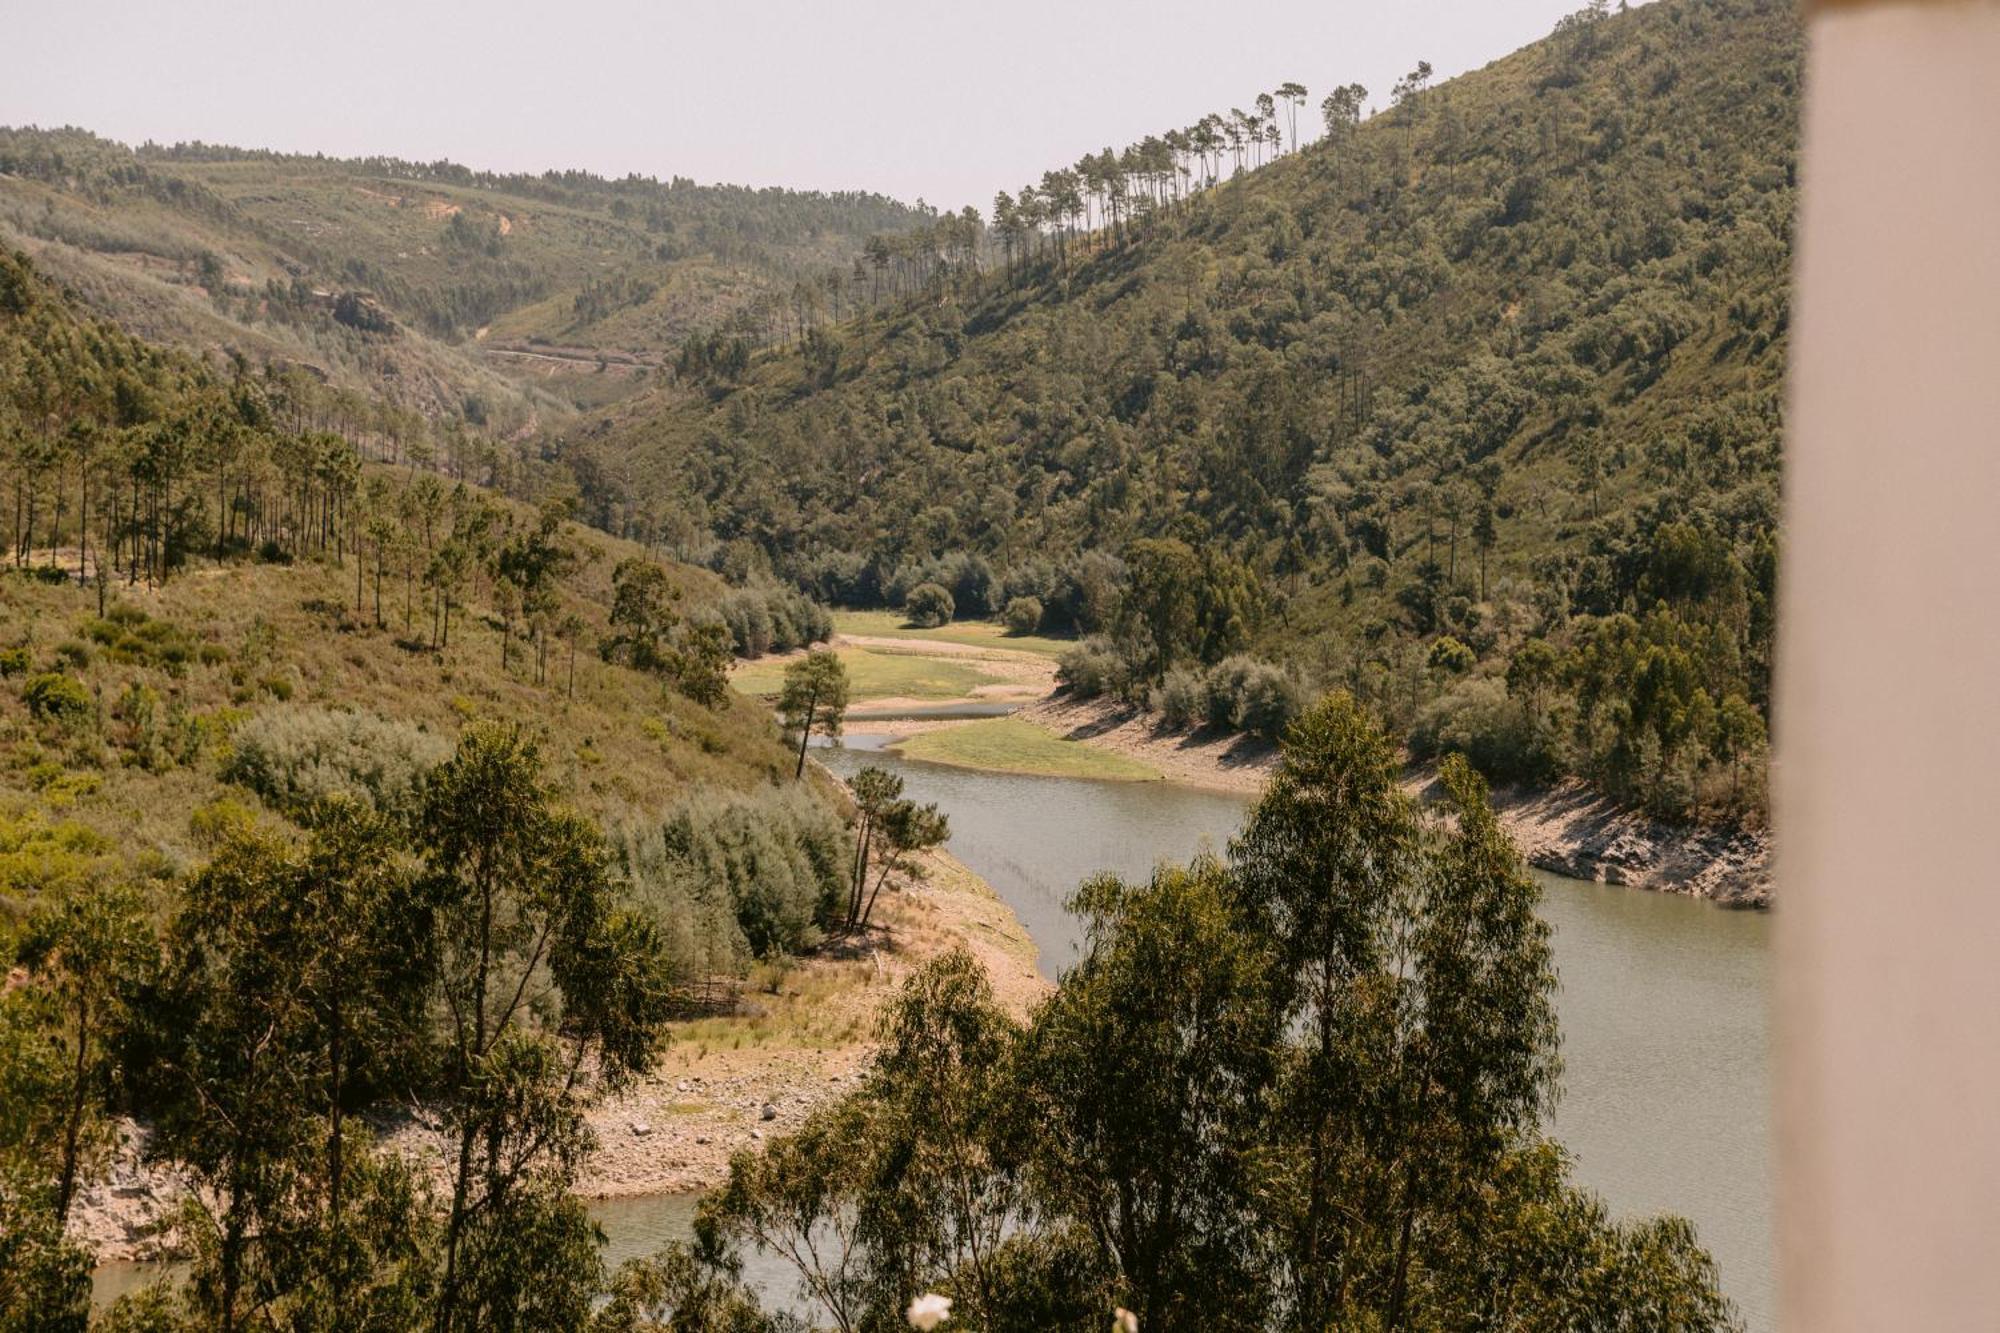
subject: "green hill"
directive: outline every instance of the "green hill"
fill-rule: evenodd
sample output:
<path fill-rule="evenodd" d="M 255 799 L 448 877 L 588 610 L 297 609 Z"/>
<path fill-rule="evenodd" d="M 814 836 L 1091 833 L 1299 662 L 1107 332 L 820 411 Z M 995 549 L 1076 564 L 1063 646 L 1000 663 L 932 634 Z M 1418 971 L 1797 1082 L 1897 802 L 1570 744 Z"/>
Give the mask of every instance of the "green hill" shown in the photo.
<path fill-rule="evenodd" d="M 1775 0 L 1663 0 L 1628 13 L 1583 12 L 1542 42 L 1202 191 L 1191 188 L 1227 156 L 1175 134 L 1027 194 L 1040 225 L 989 234 L 977 250 L 926 254 L 918 297 L 714 381 L 706 394 L 660 389 L 571 432 L 565 448 L 599 522 L 669 534 L 686 554 L 732 570 L 766 564 L 833 599 L 891 603 L 924 577 L 953 584 L 961 616 L 1033 594 L 1054 624 L 1114 634 L 1116 662 L 1090 679 L 1144 697 L 1167 672 L 1250 650 L 1324 685 L 1349 685 L 1426 749 L 1464 748 L 1501 776 L 1579 775 L 1666 814 L 1757 813 L 1768 664 L 1801 39 L 1794 7 Z M 1074 225 L 1122 195 L 1113 228 Z M 1205 682 L 1170 678 L 1169 704 Z"/>
<path fill-rule="evenodd" d="M 309 822 L 311 799 L 339 793 L 386 800 L 384 785 L 426 767 L 473 720 L 523 725 L 539 738 L 549 779 L 567 800 L 606 822 L 658 810 L 697 791 L 763 792 L 792 769 L 766 708 L 723 687 L 730 618 L 753 594 L 563 518 L 415 468 L 368 463 L 340 436 L 291 428 L 319 414 L 316 385 L 239 368 L 224 372 L 87 316 L 22 258 L 0 250 L 0 483 L 10 536 L 0 556 L 0 940 L 24 911 L 68 878 L 157 880 L 164 894 L 202 850 L 203 812 L 219 805 Z M 641 672 L 605 654 L 619 582 L 645 566 L 661 569 L 658 654 L 677 669 Z M 702 622 L 724 626 L 706 691 L 678 665 Z"/>
<path fill-rule="evenodd" d="M 76 288 L 96 310 L 155 340 L 313 366 L 323 377 L 434 420 L 448 416 L 510 432 L 576 404 L 608 403 L 646 382 L 691 335 L 727 330 L 758 342 L 794 335 L 799 324 L 839 314 L 825 279 L 851 270 L 866 235 L 911 226 L 922 214 L 876 194 L 799 192 L 554 172 L 538 176 L 485 174 L 452 164 L 287 155 L 198 144 L 131 149 L 79 130 L 0 129 L 0 237 Z"/>

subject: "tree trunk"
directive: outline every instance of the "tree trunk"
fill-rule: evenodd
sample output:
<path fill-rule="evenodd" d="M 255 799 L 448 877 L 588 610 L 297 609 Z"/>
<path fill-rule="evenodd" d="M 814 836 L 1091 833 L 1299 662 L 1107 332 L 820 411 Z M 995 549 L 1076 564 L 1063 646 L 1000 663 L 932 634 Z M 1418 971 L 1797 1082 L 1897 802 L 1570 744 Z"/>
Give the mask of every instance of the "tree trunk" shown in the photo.
<path fill-rule="evenodd" d="M 65 1126 L 63 1151 L 56 1207 L 57 1223 L 65 1222 L 75 1191 L 79 1167 L 81 1133 L 86 1107 L 87 1085 L 89 1012 L 87 1003 L 79 1006 L 76 1056 L 72 1072 L 71 1101 Z"/>
<path fill-rule="evenodd" d="M 816 695 L 809 699 L 806 717 L 801 732 L 798 756 L 795 772 L 795 781 L 802 778 L 807 748 L 815 717 L 816 707 Z"/>

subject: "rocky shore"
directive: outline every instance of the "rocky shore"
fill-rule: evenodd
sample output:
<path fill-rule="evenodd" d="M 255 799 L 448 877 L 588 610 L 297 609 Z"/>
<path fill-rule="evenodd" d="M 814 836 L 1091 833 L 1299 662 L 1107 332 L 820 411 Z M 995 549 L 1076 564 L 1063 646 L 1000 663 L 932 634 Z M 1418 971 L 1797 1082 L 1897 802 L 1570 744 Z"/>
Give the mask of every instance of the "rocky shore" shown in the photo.
<path fill-rule="evenodd" d="M 1572 878 L 1706 898 L 1730 907 L 1765 908 L 1773 902 L 1768 831 L 1675 826 L 1623 809 L 1579 783 L 1569 782 L 1551 789 L 1501 788 L 1492 793 L 1495 811 L 1532 866 Z M 1178 731 L 1161 728 L 1155 715 L 1105 699 L 1076 700 L 1055 693 L 1016 713 L 1064 738 L 1110 749 L 1153 764 L 1172 781 L 1253 795 L 1262 789 L 1277 765 L 1276 747 L 1250 737 L 1206 730 Z M 1433 782 L 1429 771 L 1413 767 L 1407 785 L 1421 795 Z"/>

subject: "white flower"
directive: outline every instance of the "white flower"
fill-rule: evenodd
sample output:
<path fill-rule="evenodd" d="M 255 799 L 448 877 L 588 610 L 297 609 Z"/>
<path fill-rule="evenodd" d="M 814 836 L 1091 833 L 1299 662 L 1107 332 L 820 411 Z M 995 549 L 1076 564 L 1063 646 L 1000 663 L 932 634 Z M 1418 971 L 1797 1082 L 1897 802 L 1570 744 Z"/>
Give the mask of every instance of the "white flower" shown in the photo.
<path fill-rule="evenodd" d="M 1138 1319 L 1135 1313 L 1123 1307 L 1118 1307 L 1114 1309 L 1113 1333 L 1138 1333 L 1139 1325 Z"/>
<path fill-rule="evenodd" d="M 935 1293 L 926 1293 L 913 1300 L 907 1311 L 907 1321 L 913 1327 L 927 1333 L 948 1319 L 952 1303 L 951 1299 Z"/>

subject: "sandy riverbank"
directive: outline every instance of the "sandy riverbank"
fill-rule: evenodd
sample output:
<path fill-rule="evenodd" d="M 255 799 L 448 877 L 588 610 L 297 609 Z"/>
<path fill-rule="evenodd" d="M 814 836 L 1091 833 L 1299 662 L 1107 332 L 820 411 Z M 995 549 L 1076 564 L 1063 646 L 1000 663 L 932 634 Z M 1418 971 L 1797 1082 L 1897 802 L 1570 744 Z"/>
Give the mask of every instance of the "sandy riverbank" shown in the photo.
<path fill-rule="evenodd" d="M 876 911 L 884 927 L 864 955 L 809 961 L 774 996 L 746 995 L 747 1016 L 683 1025 L 649 1081 L 590 1116 L 601 1143 L 577 1188 L 584 1196 L 607 1197 L 703 1190 L 723 1182 L 731 1154 L 771 1136 L 796 1130 L 815 1108 L 854 1086 L 875 1050 L 875 1023 L 882 1004 L 926 961 L 961 945 L 983 964 L 1001 1006 L 1020 1018 L 1051 988 L 1036 969 L 1037 949 L 1012 911 L 978 876 L 946 853 L 926 857 L 927 877 L 886 895 Z"/>

